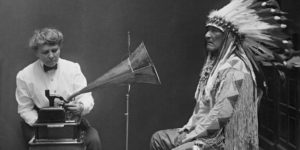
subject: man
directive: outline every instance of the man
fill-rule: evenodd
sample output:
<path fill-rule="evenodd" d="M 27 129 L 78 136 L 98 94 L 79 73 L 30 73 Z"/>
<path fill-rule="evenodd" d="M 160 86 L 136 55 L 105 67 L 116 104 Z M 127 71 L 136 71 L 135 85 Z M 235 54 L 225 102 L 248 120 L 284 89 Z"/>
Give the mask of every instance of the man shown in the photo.
<path fill-rule="evenodd" d="M 26 142 L 27 142 L 33 137 L 34 133 L 32 125 L 36 122 L 38 118 L 37 109 L 45 107 L 49 107 L 49 102 L 45 95 L 45 90 L 49 90 L 51 94 L 58 95 L 66 99 L 70 95 L 86 86 L 87 82 L 81 71 L 79 64 L 60 58 L 60 54 L 63 40 L 63 35 L 59 30 L 50 28 L 43 28 L 43 29 L 35 31 L 29 42 L 29 47 L 33 50 L 35 55 L 38 59 L 34 62 L 18 72 L 16 79 L 16 98 L 18 105 L 18 112 L 23 120 L 22 124 L 22 128 Z M 80 115 L 82 116 L 88 114 L 92 109 L 94 105 L 94 101 L 91 92 L 77 96 L 73 102 L 65 104 L 65 108 L 74 115 Z M 84 124 L 80 125 L 86 136 L 85 137 L 84 142 L 87 146 L 87 150 L 101 150 L 101 142 L 97 130 L 90 126 L 88 122 L 84 120 Z M 60 105 L 64 103 L 60 100 L 55 98 L 55 106 Z"/>
<path fill-rule="evenodd" d="M 274 18 L 272 11 L 266 11 L 269 7 L 276 8 L 277 3 L 271 0 L 267 2 L 258 2 L 254 0 L 232 0 L 229 4 L 219 10 L 214 11 L 210 13 L 208 21 L 206 25 L 207 31 L 205 35 L 206 47 L 208 54 L 206 61 L 202 69 L 198 86 L 195 94 L 196 104 L 192 115 L 186 125 L 181 128 L 164 130 L 158 131 L 151 137 L 150 150 L 170 150 L 176 148 L 176 150 L 183 150 L 191 148 L 189 144 L 193 145 L 202 150 L 218 149 L 223 150 L 258 150 L 258 121 L 257 114 L 259 101 L 262 95 L 262 90 L 264 87 L 264 83 L 261 79 L 262 73 L 258 66 L 258 61 L 276 61 L 272 52 L 272 48 L 277 48 L 282 47 L 282 38 L 277 34 L 283 26 L 277 23 L 273 19 L 272 24 L 267 22 Z M 264 12 L 263 16 L 258 15 L 256 12 Z M 273 10 L 278 14 L 282 14 L 280 10 Z"/>

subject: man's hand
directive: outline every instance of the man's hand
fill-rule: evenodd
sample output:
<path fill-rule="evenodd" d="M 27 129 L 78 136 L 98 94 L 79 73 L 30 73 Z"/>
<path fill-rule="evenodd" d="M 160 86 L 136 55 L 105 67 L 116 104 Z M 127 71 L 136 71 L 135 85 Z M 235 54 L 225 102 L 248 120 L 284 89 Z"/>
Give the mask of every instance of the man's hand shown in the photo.
<path fill-rule="evenodd" d="M 176 147 L 183 144 L 183 141 L 186 137 L 187 132 L 180 132 L 180 133 L 175 139 L 174 143 Z"/>
<path fill-rule="evenodd" d="M 69 102 L 71 103 L 67 103 L 64 105 L 66 109 L 70 111 L 71 112 L 76 115 L 80 115 L 82 112 L 84 108 L 82 103 L 78 102 L 80 103 L 74 102 Z"/>
<path fill-rule="evenodd" d="M 187 131 L 187 129 L 183 127 L 184 128 L 179 128 L 178 133 L 180 134 L 186 131 Z"/>

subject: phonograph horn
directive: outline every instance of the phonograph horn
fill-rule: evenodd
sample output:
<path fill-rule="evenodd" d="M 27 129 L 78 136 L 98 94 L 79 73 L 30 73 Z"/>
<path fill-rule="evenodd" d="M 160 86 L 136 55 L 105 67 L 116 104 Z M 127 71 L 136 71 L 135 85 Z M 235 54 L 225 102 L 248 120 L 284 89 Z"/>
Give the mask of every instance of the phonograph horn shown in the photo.
<path fill-rule="evenodd" d="M 160 84 L 161 84 L 160 80 L 155 67 L 149 55 L 143 42 L 136 48 L 136 50 L 132 53 L 131 53 L 129 57 L 103 75 L 98 78 L 94 81 L 88 84 L 87 86 L 80 90 L 74 93 L 65 100 L 69 101 L 73 98 L 83 93 L 89 92 L 97 88 L 102 88 L 110 85 L 114 85 L 136 83 Z"/>

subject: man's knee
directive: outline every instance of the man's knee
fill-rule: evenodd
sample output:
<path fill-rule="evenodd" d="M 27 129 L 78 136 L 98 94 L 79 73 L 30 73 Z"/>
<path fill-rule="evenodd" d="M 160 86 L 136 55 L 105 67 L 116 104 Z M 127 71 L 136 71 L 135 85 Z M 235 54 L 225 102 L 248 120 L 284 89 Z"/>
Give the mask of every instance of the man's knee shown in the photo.
<path fill-rule="evenodd" d="M 156 132 L 152 135 L 150 143 L 152 144 L 150 145 L 154 145 L 158 143 L 157 142 L 161 140 L 161 137 L 162 131 L 158 131 Z"/>

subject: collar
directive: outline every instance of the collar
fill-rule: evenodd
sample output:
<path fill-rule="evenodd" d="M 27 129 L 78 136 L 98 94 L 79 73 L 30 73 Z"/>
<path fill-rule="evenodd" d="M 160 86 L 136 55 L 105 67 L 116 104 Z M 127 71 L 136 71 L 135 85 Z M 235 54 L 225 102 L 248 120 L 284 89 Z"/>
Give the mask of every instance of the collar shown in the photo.
<path fill-rule="evenodd" d="M 47 72 L 53 70 L 57 70 L 58 66 L 59 66 L 60 58 L 59 59 L 56 65 L 52 67 L 49 67 L 44 64 L 41 60 L 37 60 L 39 61 L 39 64 L 41 68 L 44 72 Z"/>

